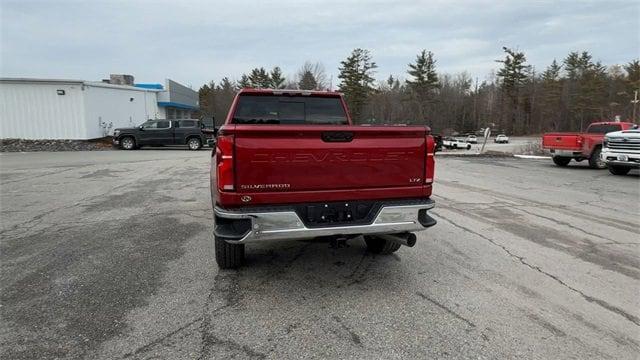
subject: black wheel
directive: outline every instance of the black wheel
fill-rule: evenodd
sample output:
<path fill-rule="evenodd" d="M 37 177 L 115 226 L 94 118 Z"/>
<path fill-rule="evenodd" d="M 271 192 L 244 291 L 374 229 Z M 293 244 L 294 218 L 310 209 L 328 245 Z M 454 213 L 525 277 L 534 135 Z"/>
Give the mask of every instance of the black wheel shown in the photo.
<path fill-rule="evenodd" d="M 190 138 L 187 142 L 187 144 L 190 150 L 198 150 L 202 147 L 202 143 L 200 139 L 193 137 L 195 138 Z"/>
<path fill-rule="evenodd" d="M 596 147 L 589 158 L 589 166 L 594 169 L 603 169 L 607 167 L 606 163 L 602 160 L 600 156 L 601 152 L 601 147 Z"/>
<path fill-rule="evenodd" d="M 121 148 L 125 150 L 132 150 L 136 148 L 136 143 L 134 138 L 130 136 L 126 136 L 122 138 L 121 137 L 120 144 Z"/>
<path fill-rule="evenodd" d="M 454 144 L 453 147 L 455 149 L 457 149 L 458 145 L 457 147 L 457 144 Z"/>
<path fill-rule="evenodd" d="M 567 157 L 563 157 L 555 156 L 552 158 L 554 163 L 559 166 L 564 167 L 568 165 L 571 160 L 571 158 Z"/>
<path fill-rule="evenodd" d="M 611 174 L 616 175 L 626 175 L 631 169 L 630 167 L 615 165 L 608 165 L 608 169 Z"/>
<path fill-rule="evenodd" d="M 390 254 L 398 250 L 401 246 L 398 242 L 388 241 L 384 239 L 373 236 L 363 236 L 368 250 L 374 254 L 378 254 L 385 255 Z"/>
<path fill-rule="evenodd" d="M 228 243 L 222 239 L 214 236 L 216 261 L 220 269 L 229 269 L 236 268 L 242 265 L 244 261 L 245 248 L 245 244 L 232 244 Z"/>
<path fill-rule="evenodd" d="M 471 149 L 471 145 L 467 145 L 466 149 L 469 150 Z"/>

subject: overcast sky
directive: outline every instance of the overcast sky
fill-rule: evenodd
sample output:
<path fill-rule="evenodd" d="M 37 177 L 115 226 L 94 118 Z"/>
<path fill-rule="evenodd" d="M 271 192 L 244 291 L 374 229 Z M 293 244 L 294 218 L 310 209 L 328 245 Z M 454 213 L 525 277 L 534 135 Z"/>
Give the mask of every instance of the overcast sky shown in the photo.
<path fill-rule="evenodd" d="M 213 2 L 187 1 L 0 1 L 1 53 L 0 72 L 3 77 L 36 77 L 99 80 L 111 73 L 133 74 L 138 82 L 162 82 L 167 77 L 196 88 L 206 82 L 228 76 L 234 80 L 255 66 L 271 67 L 280 65 L 286 75 L 293 74 L 306 60 L 322 62 L 336 86 L 339 63 L 356 47 L 369 48 L 378 66 L 376 77 L 381 80 L 392 74 L 405 77 L 407 65 L 422 48 L 435 52 L 439 72 L 468 72 L 482 81 L 497 65 L 494 60 L 502 57 L 501 46 L 513 47 L 524 51 L 530 64 L 541 70 L 554 58 L 561 59 L 571 50 L 587 50 L 606 65 L 626 63 L 640 55 L 640 1 L 457 1 L 319 1 L 282 0 L 270 2 L 219 1 Z"/>

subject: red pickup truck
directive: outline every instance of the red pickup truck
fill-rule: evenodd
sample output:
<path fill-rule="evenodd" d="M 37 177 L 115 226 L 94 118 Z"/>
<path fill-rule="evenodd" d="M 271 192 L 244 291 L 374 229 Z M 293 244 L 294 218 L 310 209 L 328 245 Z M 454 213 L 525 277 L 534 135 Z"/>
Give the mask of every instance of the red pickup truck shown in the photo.
<path fill-rule="evenodd" d="M 403 245 L 411 247 L 417 242 L 414 232 L 436 225 L 436 221 L 427 212 L 434 207 L 434 201 L 430 199 L 434 177 L 434 141 L 429 128 L 424 126 L 353 126 L 341 93 L 334 92 L 243 89 L 236 95 L 224 124 L 218 131 L 215 155 L 212 159 L 211 190 L 215 222 L 214 229 L 216 260 L 220 268 L 238 267 L 243 263 L 245 244 L 278 240 L 321 238 L 333 241 L 337 244 L 363 235 L 368 251 L 380 254 L 391 254 Z"/>
<path fill-rule="evenodd" d="M 559 166 L 567 166 L 572 159 L 580 161 L 587 159 L 591 168 L 600 169 L 606 168 L 606 163 L 600 158 L 604 136 L 606 133 L 630 129 L 635 125 L 629 122 L 597 122 L 589 125 L 585 133 L 571 133 L 567 132 L 559 133 L 548 133 L 543 135 L 542 142 L 543 148 L 549 150 L 552 155 L 553 162 Z"/>

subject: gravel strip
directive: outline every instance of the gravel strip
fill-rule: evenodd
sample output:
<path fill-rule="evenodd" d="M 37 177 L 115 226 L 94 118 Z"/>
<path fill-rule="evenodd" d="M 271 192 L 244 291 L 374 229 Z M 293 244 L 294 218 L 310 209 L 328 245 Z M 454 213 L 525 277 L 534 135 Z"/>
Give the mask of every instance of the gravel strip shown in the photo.
<path fill-rule="evenodd" d="M 111 138 L 100 138 L 102 139 L 84 140 L 36 140 L 14 139 L 0 139 L 0 152 L 27 152 L 46 151 L 50 152 L 65 151 L 95 151 L 112 150 Z"/>

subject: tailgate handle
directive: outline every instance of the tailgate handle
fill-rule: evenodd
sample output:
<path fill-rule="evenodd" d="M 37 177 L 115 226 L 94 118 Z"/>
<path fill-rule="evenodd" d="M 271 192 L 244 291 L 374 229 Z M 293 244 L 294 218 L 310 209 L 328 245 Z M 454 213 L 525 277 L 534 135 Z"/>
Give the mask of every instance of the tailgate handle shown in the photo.
<path fill-rule="evenodd" d="M 350 142 L 353 140 L 354 134 L 353 132 L 335 131 L 331 131 L 333 132 L 323 132 L 322 135 L 322 140 L 325 142 Z"/>

